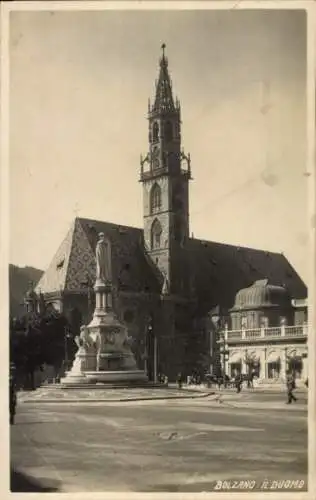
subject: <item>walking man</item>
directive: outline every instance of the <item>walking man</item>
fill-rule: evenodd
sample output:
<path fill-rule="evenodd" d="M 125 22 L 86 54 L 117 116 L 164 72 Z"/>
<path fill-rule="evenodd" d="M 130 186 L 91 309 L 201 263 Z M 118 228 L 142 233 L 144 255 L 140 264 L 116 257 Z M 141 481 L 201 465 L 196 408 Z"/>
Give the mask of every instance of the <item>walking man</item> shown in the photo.
<path fill-rule="evenodd" d="M 295 380 L 292 374 L 289 373 L 287 379 L 287 389 L 288 399 L 287 404 L 291 404 L 293 399 L 296 403 L 297 399 L 294 395 L 293 392 L 293 391 L 295 387 Z"/>
<path fill-rule="evenodd" d="M 238 374 L 237 375 L 235 381 L 237 392 L 238 393 L 242 392 L 241 391 L 242 385 L 242 374 L 240 373 Z"/>

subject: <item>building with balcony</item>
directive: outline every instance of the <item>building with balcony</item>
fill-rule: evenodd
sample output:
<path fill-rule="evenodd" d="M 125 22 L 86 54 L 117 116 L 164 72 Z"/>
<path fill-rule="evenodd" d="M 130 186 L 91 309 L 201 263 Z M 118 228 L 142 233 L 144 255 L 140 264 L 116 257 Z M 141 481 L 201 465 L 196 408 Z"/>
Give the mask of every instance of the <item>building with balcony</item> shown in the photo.
<path fill-rule="evenodd" d="M 288 371 L 294 372 L 297 379 L 305 380 L 308 375 L 308 352 L 307 348 L 308 330 L 307 305 L 306 300 L 294 301 L 285 286 L 275 286 L 266 279 L 255 281 L 251 286 L 241 290 L 236 294 L 234 306 L 229 310 L 229 320 L 222 332 L 220 343 L 222 354 L 221 362 L 225 373 L 232 377 L 240 373 L 247 374 L 254 373 L 260 381 L 284 381 Z"/>

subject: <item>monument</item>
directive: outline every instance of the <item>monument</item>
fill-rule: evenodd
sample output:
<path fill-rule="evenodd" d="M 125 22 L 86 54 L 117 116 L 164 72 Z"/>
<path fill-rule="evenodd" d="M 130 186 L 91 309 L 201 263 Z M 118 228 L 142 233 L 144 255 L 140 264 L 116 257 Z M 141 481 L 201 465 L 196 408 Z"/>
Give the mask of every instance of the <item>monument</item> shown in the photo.
<path fill-rule="evenodd" d="M 144 371 L 137 369 L 136 362 L 130 346 L 127 327 L 119 321 L 112 308 L 112 279 L 111 246 L 109 241 L 105 239 L 104 234 L 100 232 L 96 250 L 96 280 L 94 288 L 96 296 L 96 304 L 92 322 L 87 326 L 82 326 L 80 336 L 75 338 L 78 348 L 72 368 L 61 381 L 62 386 L 68 386 L 80 384 L 127 384 L 147 381 L 147 376 Z"/>

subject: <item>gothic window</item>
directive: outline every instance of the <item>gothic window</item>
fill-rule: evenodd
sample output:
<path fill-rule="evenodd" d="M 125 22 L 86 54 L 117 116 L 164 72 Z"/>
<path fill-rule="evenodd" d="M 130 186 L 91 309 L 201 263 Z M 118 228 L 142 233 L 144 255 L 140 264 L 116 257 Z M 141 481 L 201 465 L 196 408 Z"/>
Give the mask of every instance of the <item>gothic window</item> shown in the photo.
<path fill-rule="evenodd" d="M 157 142 L 159 139 L 159 127 L 157 122 L 154 122 L 153 127 L 153 135 L 152 133 L 153 138 L 153 142 Z"/>
<path fill-rule="evenodd" d="M 171 122 L 169 121 L 167 121 L 165 125 L 164 131 L 164 135 L 166 142 L 168 142 L 172 141 L 173 137 L 173 127 Z"/>
<path fill-rule="evenodd" d="M 154 213 L 159 211 L 161 207 L 161 189 L 160 187 L 156 182 L 151 189 L 150 198 L 150 205 L 151 213 Z"/>
<path fill-rule="evenodd" d="M 159 249 L 161 245 L 161 241 L 162 229 L 161 225 L 158 219 L 155 219 L 155 220 L 152 225 L 151 232 L 151 248 L 152 250 Z"/>

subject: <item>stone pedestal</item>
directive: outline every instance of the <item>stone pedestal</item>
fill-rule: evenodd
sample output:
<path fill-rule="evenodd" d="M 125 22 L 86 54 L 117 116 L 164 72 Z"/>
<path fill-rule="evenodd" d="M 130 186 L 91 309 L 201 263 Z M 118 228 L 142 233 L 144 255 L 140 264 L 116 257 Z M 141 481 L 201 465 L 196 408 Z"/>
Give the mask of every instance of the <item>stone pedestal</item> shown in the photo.
<path fill-rule="evenodd" d="M 71 370 L 61 382 L 63 385 L 85 383 L 123 383 L 147 382 L 147 376 L 142 370 L 138 370 L 134 356 L 129 345 L 127 328 L 118 319 L 115 315 L 112 308 L 112 292 L 111 285 L 106 284 L 100 280 L 97 280 L 94 288 L 96 295 L 96 306 L 93 318 L 90 324 L 85 328 L 86 332 L 84 338 L 85 342 L 85 346 L 79 348 L 74 364 Z"/>
<path fill-rule="evenodd" d="M 72 385 L 77 385 L 90 383 L 85 374 L 86 371 L 92 371 L 96 369 L 96 357 L 95 352 L 89 352 L 81 346 L 76 354 L 74 362 L 72 367 L 70 371 L 66 372 L 65 377 L 61 379 L 61 384 Z"/>

